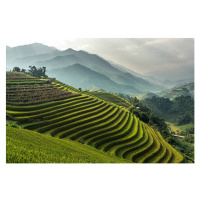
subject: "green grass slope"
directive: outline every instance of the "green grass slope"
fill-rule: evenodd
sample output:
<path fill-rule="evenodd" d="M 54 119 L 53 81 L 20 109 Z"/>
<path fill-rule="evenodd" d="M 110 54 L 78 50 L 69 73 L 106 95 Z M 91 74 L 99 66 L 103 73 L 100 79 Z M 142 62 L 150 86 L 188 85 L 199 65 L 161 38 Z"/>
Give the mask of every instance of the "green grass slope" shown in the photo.
<path fill-rule="evenodd" d="M 6 162 L 9 163 L 126 163 L 130 162 L 130 161 L 106 154 L 105 152 L 99 151 L 89 146 L 83 145 L 75 141 L 69 140 L 62 140 L 48 136 L 32 131 L 23 129 L 19 129 L 10 127 L 6 127 Z"/>

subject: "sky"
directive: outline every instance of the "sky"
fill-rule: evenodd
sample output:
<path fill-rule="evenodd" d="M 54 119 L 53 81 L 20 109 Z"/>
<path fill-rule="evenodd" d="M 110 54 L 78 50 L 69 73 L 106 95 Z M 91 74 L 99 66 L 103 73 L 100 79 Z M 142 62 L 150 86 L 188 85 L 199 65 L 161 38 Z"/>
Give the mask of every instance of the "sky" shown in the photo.
<path fill-rule="evenodd" d="M 84 50 L 90 53 L 98 54 L 100 56 L 106 59 L 114 62 L 141 74 L 147 74 L 150 72 L 158 71 L 169 72 L 172 70 L 176 71 L 183 70 L 187 72 L 194 69 L 194 39 L 190 38 L 150 38 L 152 39 L 144 38 L 70 38 L 56 39 L 50 38 L 42 39 L 38 38 L 36 42 L 33 37 L 32 39 L 21 41 L 14 42 L 10 41 L 7 45 L 12 47 L 14 46 L 37 42 L 42 43 L 49 46 L 53 46 L 61 50 L 66 50 L 64 49 L 71 48 L 77 50 Z"/>

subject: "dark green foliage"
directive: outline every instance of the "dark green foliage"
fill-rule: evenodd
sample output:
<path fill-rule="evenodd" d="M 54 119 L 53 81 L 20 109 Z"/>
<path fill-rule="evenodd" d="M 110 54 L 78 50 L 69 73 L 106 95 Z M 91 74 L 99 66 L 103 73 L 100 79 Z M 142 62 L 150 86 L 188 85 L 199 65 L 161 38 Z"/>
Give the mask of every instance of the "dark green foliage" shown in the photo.
<path fill-rule="evenodd" d="M 18 124 L 11 122 L 10 123 L 6 122 L 6 126 L 16 128 L 18 128 L 19 130 L 20 126 Z"/>
<path fill-rule="evenodd" d="M 140 117 L 140 118 L 143 122 L 148 123 L 149 122 L 149 118 L 147 114 L 145 112 L 141 112 Z"/>
<path fill-rule="evenodd" d="M 22 74 L 23 73 L 26 73 L 26 69 L 21 69 Z"/>
<path fill-rule="evenodd" d="M 130 103 L 133 105 L 128 109 L 134 114 L 141 120 L 146 123 L 147 123 L 151 126 L 155 127 L 157 129 L 161 132 L 166 132 L 168 131 L 167 126 L 164 121 L 164 120 L 155 115 L 152 110 L 151 110 L 144 105 L 135 97 L 134 98 L 130 97 Z"/>
<path fill-rule="evenodd" d="M 194 137 L 190 136 L 187 137 L 183 139 L 169 137 L 171 138 L 167 139 L 167 142 L 173 146 L 174 148 L 183 154 L 185 158 L 185 162 L 188 162 L 189 159 L 190 161 L 194 162 Z"/>
<path fill-rule="evenodd" d="M 20 72 L 20 68 L 18 67 L 14 67 L 12 71 L 15 72 Z"/>
<path fill-rule="evenodd" d="M 189 123 L 194 123 L 194 99 L 193 99 L 189 96 L 181 96 L 177 97 L 173 100 L 168 99 L 170 98 L 158 97 L 154 97 L 145 99 L 141 101 L 142 103 L 154 111 L 156 115 L 163 118 L 168 121 L 173 122 L 171 123 L 176 123 L 177 125 L 181 125 Z"/>
<path fill-rule="evenodd" d="M 191 143 L 194 143 L 194 135 L 193 134 L 189 134 L 184 137 L 184 141 Z"/>
<path fill-rule="evenodd" d="M 26 69 L 20 69 L 19 67 L 15 67 L 13 68 L 13 72 L 22 72 L 34 77 L 41 78 L 45 78 L 49 77 L 45 74 L 46 72 L 46 67 L 41 67 L 37 68 L 34 66 L 29 66 L 29 70 L 27 72 Z"/>
<path fill-rule="evenodd" d="M 35 77 L 39 78 L 44 77 L 42 78 L 46 78 L 49 77 L 45 74 L 46 72 L 46 67 L 41 67 L 37 68 L 34 66 L 29 66 L 29 69 L 27 73 L 28 74 Z"/>

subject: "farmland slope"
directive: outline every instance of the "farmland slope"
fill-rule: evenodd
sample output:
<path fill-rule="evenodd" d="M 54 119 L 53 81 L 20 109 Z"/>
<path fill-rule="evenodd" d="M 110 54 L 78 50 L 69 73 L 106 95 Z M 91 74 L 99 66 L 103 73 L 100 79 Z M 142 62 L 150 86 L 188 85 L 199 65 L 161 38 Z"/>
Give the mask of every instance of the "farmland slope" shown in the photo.
<path fill-rule="evenodd" d="M 159 133 L 141 121 L 123 106 L 107 101 L 112 95 L 108 95 L 106 100 L 82 92 L 70 86 L 58 81 L 47 80 L 29 79 L 24 78 L 20 80 L 7 80 L 7 118 L 17 122 L 23 128 L 36 131 L 39 133 L 69 141 L 69 139 L 78 142 L 87 149 L 87 145 L 106 153 L 112 157 L 115 156 L 121 159 L 125 159 L 132 162 L 143 163 L 177 163 L 182 162 L 183 156 L 168 144 Z M 26 158 L 26 147 L 22 153 Z M 52 148 L 50 143 L 49 150 Z M 40 160 L 37 162 L 46 162 Z M 6 153 L 11 154 L 11 151 Z"/>

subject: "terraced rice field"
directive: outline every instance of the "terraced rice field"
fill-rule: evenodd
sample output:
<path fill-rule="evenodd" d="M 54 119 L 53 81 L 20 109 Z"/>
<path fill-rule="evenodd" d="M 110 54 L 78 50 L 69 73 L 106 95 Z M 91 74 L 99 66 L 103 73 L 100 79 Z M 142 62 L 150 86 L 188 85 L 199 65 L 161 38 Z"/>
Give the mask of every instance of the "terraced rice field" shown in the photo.
<path fill-rule="evenodd" d="M 60 100 L 70 96 L 75 96 L 75 94 L 71 94 L 73 93 L 65 90 L 62 90 L 52 85 L 47 83 L 49 81 L 45 80 L 35 80 L 27 81 L 27 79 L 20 79 L 16 81 L 11 80 L 7 82 L 6 87 L 6 94 L 7 104 L 16 105 L 29 105 L 47 102 L 54 100 Z"/>
<path fill-rule="evenodd" d="M 110 102 L 115 103 L 117 105 L 122 106 L 126 108 L 127 108 L 132 105 L 127 101 L 124 99 L 123 99 L 120 97 L 112 93 L 100 91 L 84 91 L 84 93 L 89 95 L 94 96 L 107 101 Z"/>
<path fill-rule="evenodd" d="M 6 72 L 6 77 L 7 81 L 9 78 L 10 80 L 13 79 L 11 80 L 16 79 L 36 79 L 36 78 L 21 72 Z"/>
<path fill-rule="evenodd" d="M 64 91 L 73 92 L 74 96 L 70 95 L 66 98 L 57 100 L 50 99 L 48 102 L 40 103 L 33 105 L 11 105 L 9 100 L 7 103 L 7 114 L 11 116 L 26 129 L 28 129 L 57 138 L 74 140 L 85 145 L 89 145 L 112 156 L 116 156 L 125 160 L 137 163 L 177 163 L 182 162 L 183 156 L 169 145 L 162 137 L 159 133 L 141 121 L 127 110 L 122 108 L 115 104 L 83 93 L 76 93 L 78 90 L 60 82 L 54 82 L 47 87 L 51 92 L 51 88 L 55 88 Z M 30 88 L 26 86 L 27 93 Z M 34 83 L 30 85 L 34 88 Z"/>

